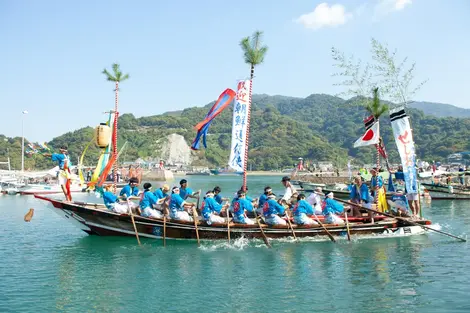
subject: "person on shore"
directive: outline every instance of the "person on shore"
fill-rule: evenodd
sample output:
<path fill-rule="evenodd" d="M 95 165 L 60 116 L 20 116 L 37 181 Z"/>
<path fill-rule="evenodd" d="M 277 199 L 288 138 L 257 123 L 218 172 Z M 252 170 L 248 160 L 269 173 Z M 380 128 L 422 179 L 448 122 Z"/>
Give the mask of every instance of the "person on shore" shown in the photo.
<path fill-rule="evenodd" d="M 297 198 L 297 202 L 294 206 L 293 208 L 294 222 L 295 223 L 299 225 L 311 225 L 318 224 L 318 223 L 308 216 L 314 215 L 313 214 L 315 213 L 313 208 L 305 199 L 305 195 L 303 194 L 299 194 Z"/>
<path fill-rule="evenodd" d="M 130 179 L 128 185 L 124 186 L 120 192 L 120 196 L 125 199 L 132 197 L 136 197 L 139 195 L 139 191 L 138 186 L 139 182 L 137 178 L 134 177 Z"/>
<path fill-rule="evenodd" d="M 221 188 L 219 186 L 215 186 L 213 190 L 214 195 L 214 199 L 218 204 L 222 204 L 225 201 L 229 201 L 229 198 L 223 198 L 221 194 Z"/>
<path fill-rule="evenodd" d="M 225 206 L 223 206 L 216 201 L 214 197 L 214 193 L 212 190 L 206 192 L 205 199 L 203 203 L 202 215 L 207 224 L 210 225 L 213 223 L 225 223 L 226 220 L 219 215 L 221 211 L 226 209 L 229 205 L 227 202 Z"/>
<path fill-rule="evenodd" d="M 163 218 L 163 214 L 158 210 L 156 208 L 157 203 L 158 199 L 157 198 L 153 192 L 151 192 L 152 185 L 149 183 L 145 183 L 143 186 L 144 190 L 140 201 L 140 205 L 141 211 L 142 211 L 141 216 L 151 218 Z"/>
<path fill-rule="evenodd" d="M 186 179 L 181 179 L 180 182 L 179 195 L 183 200 L 187 200 L 189 198 L 195 198 L 195 199 L 199 198 L 199 192 L 193 192 L 191 188 L 188 187 L 188 184 Z"/>
<path fill-rule="evenodd" d="M 255 224 L 255 222 L 246 216 L 246 211 L 253 211 L 253 207 L 252 202 L 247 199 L 246 200 L 246 195 L 245 191 L 241 190 L 240 189 L 237 193 L 237 198 L 232 202 L 233 206 L 233 221 L 236 223 L 247 224 L 251 224 L 249 225 Z"/>
<path fill-rule="evenodd" d="M 190 222 L 194 221 L 193 218 L 189 214 L 187 210 L 191 209 L 196 205 L 193 203 L 189 203 L 184 200 L 180 195 L 180 188 L 175 185 L 172 190 L 169 207 L 170 213 L 170 218 L 176 220 Z"/>
<path fill-rule="evenodd" d="M 110 191 L 112 187 L 112 185 L 106 185 L 105 187 L 104 185 L 103 199 L 105 206 L 110 210 L 116 213 L 123 214 L 128 213 L 129 209 L 129 206 L 124 202 L 120 202 L 118 197 L 113 193 Z"/>
<path fill-rule="evenodd" d="M 333 199 L 335 197 L 334 196 L 333 192 L 329 192 L 326 196 L 324 203 L 323 216 L 324 214 L 325 218 L 324 223 L 331 224 L 342 224 L 345 222 L 340 218 L 338 216 L 338 215 L 343 213 L 344 211 L 344 206 Z"/>
<path fill-rule="evenodd" d="M 52 162 L 57 162 L 59 167 L 58 180 L 67 202 L 73 201 L 72 200 L 70 189 L 71 179 L 71 174 L 70 170 L 71 164 L 68 154 L 67 146 L 64 145 L 59 148 L 60 153 L 56 153 L 52 154 L 48 153 L 45 153 L 44 156 L 51 157 Z"/>
<path fill-rule="evenodd" d="M 350 197 L 349 201 L 353 203 L 358 204 L 367 208 L 371 208 L 371 198 L 368 187 L 363 181 L 361 176 L 356 176 L 354 179 L 354 184 L 351 189 L 350 193 Z M 353 205 L 353 216 L 360 217 L 362 216 L 360 209 Z"/>
<path fill-rule="evenodd" d="M 264 188 L 264 192 L 259 198 L 257 212 L 258 214 L 262 214 L 263 212 L 263 207 L 266 202 L 267 202 L 268 198 L 268 196 L 272 194 L 272 189 L 269 185 Z"/>
<path fill-rule="evenodd" d="M 290 181 L 290 179 L 288 176 L 284 176 L 281 181 L 282 185 L 286 188 L 283 196 L 280 200 L 279 202 L 281 202 L 281 200 L 283 200 L 288 204 L 292 203 L 291 202 L 291 199 L 294 194 L 298 192 L 296 190 L 293 186 Z"/>
<path fill-rule="evenodd" d="M 314 191 L 315 192 L 312 192 L 306 200 L 313 208 L 315 214 L 318 214 L 316 215 L 322 214 L 322 196 L 324 196 L 323 192 L 321 187 L 316 187 Z"/>
<path fill-rule="evenodd" d="M 285 225 L 287 224 L 286 220 L 285 220 L 278 215 L 285 215 L 285 208 L 280 204 L 276 201 L 276 197 L 275 194 L 272 194 L 268 196 L 268 200 L 265 203 L 263 207 L 263 212 L 265 219 L 266 224 L 271 225 Z"/>

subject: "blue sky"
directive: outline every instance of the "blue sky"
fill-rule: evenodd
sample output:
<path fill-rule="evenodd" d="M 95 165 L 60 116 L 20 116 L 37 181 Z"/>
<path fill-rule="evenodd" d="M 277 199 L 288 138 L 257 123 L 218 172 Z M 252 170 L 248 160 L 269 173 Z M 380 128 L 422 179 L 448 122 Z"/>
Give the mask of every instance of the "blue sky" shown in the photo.
<path fill-rule="evenodd" d="M 25 117 L 25 137 L 35 141 L 47 141 L 70 130 L 99 123 L 104 116 L 102 112 L 114 106 L 113 86 L 100 72 L 115 61 L 132 77 L 121 85 L 120 111 L 138 116 L 152 115 L 193 106 L 201 106 L 216 99 L 226 87 L 235 88 L 236 80 L 249 76 L 249 67 L 243 63 L 238 40 L 258 29 L 265 31 L 264 42 L 270 47 L 264 63 L 256 69 L 253 92 L 303 97 L 316 93 L 336 94 L 343 90 L 332 85 L 337 80 L 330 75 L 334 72 L 330 51 L 332 46 L 368 61 L 371 36 L 399 51 L 398 55 L 417 62 L 416 81 L 430 80 L 415 96 L 416 100 L 442 102 L 470 108 L 469 82 L 470 62 L 469 54 L 470 48 L 470 1 L 407 0 L 341 1 L 330 2 L 297 0 L 293 1 L 243 0 L 226 2 L 213 0 L 187 1 L 103 1 L 2 0 L 0 4 L 0 37 L 2 41 L 0 52 L 0 106 L 2 114 L 0 133 L 9 136 L 21 136 L 22 110 L 30 111 Z M 317 10 L 316 15 L 298 19 L 319 7 L 327 10 Z"/>

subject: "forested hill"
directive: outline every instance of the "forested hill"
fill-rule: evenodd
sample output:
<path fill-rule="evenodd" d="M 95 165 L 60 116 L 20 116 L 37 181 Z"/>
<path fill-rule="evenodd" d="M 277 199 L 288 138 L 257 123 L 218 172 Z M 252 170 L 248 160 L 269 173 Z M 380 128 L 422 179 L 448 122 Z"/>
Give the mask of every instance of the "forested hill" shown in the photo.
<path fill-rule="evenodd" d="M 421 110 L 428 115 L 432 115 L 438 117 L 449 117 L 466 118 L 470 118 L 470 109 L 461 108 L 448 104 L 429 102 L 414 102 L 409 105 L 412 107 Z"/>
<path fill-rule="evenodd" d="M 255 169 L 265 170 L 289 167 L 300 157 L 317 161 L 329 160 L 344 167 L 349 154 L 360 162 L 370 163 L 375 155 L 372 147 L 356 149 L 352 147 L 355 140 L 362 134 L 364 129 L 362 121 L 367 114 L 358 102 L 322 94 L 315 94 L 304 98 L 279 96 L 253 95 L 252 121 L 250 136 L 249 164 Z M 128 147 L 121 157 L 127 160 L 134 160 L 138 158 L 157 158 L 161 138 L 172 133 L 182 134 L 188 143 L 192 142 L 196 133 L 193 127 L 204 118 L 211 104 L 204 107 L 195 107 L 160 115 L 136 118 L 131 114 L 123 114 L 119 120 L 119 146 L 128 141 Z M 429 160 L 444 160 L 447 155 L 454 152 L 470 150 L 468 139 L 470 135 L 470 119 L 459 119 L 451 117 L 442 118 L 426 115 L 420 110 L 409 108 L 409 113 L 412 119 L 412 126 L 417 147 L 418 158 Z M 232 109 L 228 108 L 214 120 L 209 130 L 208 147 L 197 152 L 196 163 L 217 166 L 224 166 L 228 160 L 231 139 Z M 73 161 L 77 159 L 93 135 L 93 128 L 87 127 L 63 135 L 53 139 L 49 144 L 54 148 L 67 143 Z M 0 140 L 0 159 L 4 159 L 9 151 L 14 167 L 19 168 L 21 143 L 19 138 L 10 138 L 6 140 Z M 393 163 L 399 162 L 388 116 L 384 116 L 381 120 L 381 133 Z M 41 156 L 26 158 L 26 168 L 31 167 L 43 168 L 52 165 Z M 85 164 L 96 164 L 98 151 L 97 147 L 91 147 L 85 158 Z"/>

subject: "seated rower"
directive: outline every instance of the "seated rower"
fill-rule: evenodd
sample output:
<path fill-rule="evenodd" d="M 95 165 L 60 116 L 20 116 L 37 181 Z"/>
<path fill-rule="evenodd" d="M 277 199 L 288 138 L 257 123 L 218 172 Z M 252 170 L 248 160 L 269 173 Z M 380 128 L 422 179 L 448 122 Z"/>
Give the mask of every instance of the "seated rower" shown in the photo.
<path fill-rule="evenodd" d="M 123 214 L 127 213 L 129 212 L 129 208 L 126 202 L 120 202 L 117 196 L 110 191 L 112 185 L 106 185 L 104 188 L 105 190 L 103 194 L 103 200 L 106 207 L 110 210 L 116 213 Z"/>
<path fill-rule="evenodd" d="M 338 214 L 342 214 L 344 211 L 344 206 L 333 199 L 334 195 L 331 191 L 326 196 L 324 203 L 323 214 L 325 217 L 324 223 L 331 224 L 344 224 L 344 222 L 341 218 L 336 215 Z"/>
<path fill-rule="evenodd" d="M 131 197 L 136 197 L 139 195 L 139 191 L 138 184 L 139 182 L 137 178 L 133 177 L 129 179 L 129 184 L 125 186 L 121 189 L 120 194 L 119 194 L 122 199 L 126 200 Z M 129 204 L 133 210 L 137 209 L 139 206 L 137 203 L 130 201 Z"/>
<path fill-rule="evenodd" d="M 186 202 L 180 195 L 180 188 L 175 186 L 172 190 L 169 207 L 170 213 L 170 218 L 176 220 L 190 222 L 194 221 L 193 218 L 189 214 L 187 210 L 195 206 L 195 204 Z"/>
<path fill-rule="evenodd" d="M 322 192 L 322 188 L 320 187 L 316 187 L 315 189 L 306 200 L 313 208 L 314 209 L 314 213 L 318 215 L 322 214 L 322 196 L 324 196 L 324 194 Z"/>
<path fill-rule="evenodd" d="M 223 198 L 220 193 L 221 192 L 221 188 L 218 186 L 217 186 L 213 189 L 214 199 L 218 204 L 222 204 L 224 200 L 225 201 L 229 201 L 229 198 Z"/>
<path fill-rule="evenodd" d="M 263 207 L 263 213 L 265 218 L 265 222 L 269 225 L 285 225 L 287 224 L 286 220 L 282 219 L 278 214 L 284 215 L 285 213 L 285 208 L 274 199 L 276 199 L 275 194 L 268 195 L 268 199 L 265 203 Z"/>
<path fill-rule="evenodd" d="M 269 185 L 264 188 L 264 192 L 259 198 L 257 212 L 258 214 L 262 214 L 264 205 L 268 199 L 268 196 L 272 194 L 272 189 Z"/>
<path fill-rule="evenodd" d="M 304 194 L 300 194 L 297 198 L 297 203 L 294 205 L 293 210 L 294 218 L 294 222 L 299 225 L 310 225 L 319 224 L 307 215 L 312 215 L 315 213 L 313 207 L 305 200 L 305 196 Z"/>
<path fill-rule="evenodd" d="M 209 226 L 213 223 L 225 223 L 227 219 L 225 219 L 220 216 L 219 215 L 222 210 L 227 208 L 229 206 L 228 202 L 227 204 L 223 206 L 220 204 L 215 200 L 213 191 L 207 191 L 206 194 L 203 204 L 202 214 L 204 219 L 207 223 Z"/>
<path fill-rule="evenodd" d="M 393 213 L 399 216 L 410 216 L 410 211 L 411 211 L 408 205 L 408 201 L 402 190 L 397 190 L 392 196 L 391 200 L 388 200 L 388 203 Z"/>
<path fill-rule="evenodd" d="M 170 191 L 170 190 L 169 186 L 165 184 L 160 188 L 157 189 L 154 193 L 155 197 L 156 195 L 157 201 L 156 208 L 161 211 L 164 211 L 165 203 L 165 199 L 168 199 L 169 201 L 170 195 L 168 192 Z M 167 212 L 164 214 L 168 214 L 168 212 Z"/>
<path fill-rule="evenodd" d="M 150 191 L 152 185 L 149 183 L 145 183 L 143 187 L 144 187 L 144 191 L 142 195 L 142 197 L 140 201 L 140 207 L 142 211 L 142 215 L 143 217 L 154 218 L 163 218 L 163 216 L 162 212 L 156 209 L 158 199 L 156 198 L 155 194 Z"/>
<path fill-rule="evenodd" d="M 229 209 L 232 213 L 233 211 L 234 204 L 239 198 L 239 191 L 243 191 L 243 185 L 242 188 L 236 193 L 234 198 L 232 199 L 231 206 Z M 257 199 L 253 199 L 246 194 L 246 192 L 244 192 L 244 199 L 251 203 L 252 206 L 255 206 Z M 248 191 L 248 187 L 246 187 L 246 191 Z"/>
<path fill-rule="evenodd" d="M 245 210 L 246 211 L 253 211 L 253 207 L 252 203 L 248 200 L 246 199 L 246 195 L 244 191 L 243 190 L 239 190 L 237 194 L 237 198 L 232 202 L 233 206 L 233 221 L 236 223 L 247 224 L 251 224 L 249 225 L 255 224 L 255 222 L 246 216 Z"/>

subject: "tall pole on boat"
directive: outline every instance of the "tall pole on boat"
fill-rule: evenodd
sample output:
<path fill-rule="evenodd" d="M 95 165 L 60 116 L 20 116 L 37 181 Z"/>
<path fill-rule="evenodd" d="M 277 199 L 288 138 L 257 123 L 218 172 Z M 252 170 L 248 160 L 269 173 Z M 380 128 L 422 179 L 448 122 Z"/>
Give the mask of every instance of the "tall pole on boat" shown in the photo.
<path fill-rule="evenodd" d="M 29 113 L 25 109 L 22 113 L 22 150 L 21 167 L 21 171 L 23 174 L 24 170 L 24 115 Z"/>
<path fill-rule="evenodd" d="M 247 128 L 245 137 L 245 149 L 243 169 L 243 184 L 242 189 L 246 192 L 247 171 L 248 155 L 249 140 L 250 120 L 251 113 L 252 95 L 252 84 L 254 76 L 254 70 L 256 66 L 264 62 L 264 57 L 268 49 L 267 46 L 262 45 L 262 41 L 263 31 L 255 31 L 251 37 L 244 37 L 240 42 L 240 46 L 244 54 L 244 59 L 245 63 L 250 64 L 251 71 L 250 76 L 249 104 L 247 110 Z"/>

